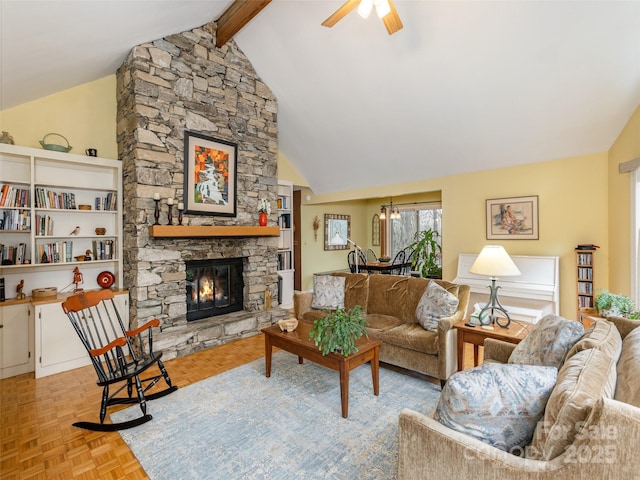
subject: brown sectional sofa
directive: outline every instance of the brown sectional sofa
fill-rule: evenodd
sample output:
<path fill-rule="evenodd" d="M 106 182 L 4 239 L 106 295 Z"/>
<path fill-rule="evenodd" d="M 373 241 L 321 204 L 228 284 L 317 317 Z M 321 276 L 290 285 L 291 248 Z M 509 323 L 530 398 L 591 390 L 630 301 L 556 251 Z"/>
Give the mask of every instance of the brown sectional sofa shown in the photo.
<path fill-rule="evenodd" d="M 379 339 L 383 342 L 380 351 L 380 361 L 434 377 L 444 382 L 457 368 L 456 331 L 452 326 L 465 318 L 470 294 L 469 286 L 455 284 L 447 281 L 418 278 L 396 275 L 379 275 L 337 273 L 333 275 L 345 276 L 345 308 L 350 309 L 357 305 L 362 306 L 368 325 L 367 330 L 370 338 Z M 416 308 L 430 280 L 434 281 L 459 298 L 459 304 L 453 316 L 440 320 L 437 333 L 424 330 L 415 317 Z M 318 310 L 311 308 L 313 292 L 297 292 L 294 296 L 294 310 L 296 318 L 313 321 L 327 314 L 327 310 Z"/>
<path fill-rule="evenodd" d="M 401 412 L 399 420 L 399 451 L 398 480 L 438 479 L 442 480 L 468 478 L 501 480 L 520 479 L 540 480 L 547 479 L 640 479 L 640 465 L 636 447 L 640 441 L 640 338 L 639 321 L 617 318 L 610 321 L 600 320 L 573 346 L 559 370 L 556 384 L 546 405 L 544 415 L 538 425 L 531 445 L 524 449 L 525 455 L 518 456 L 501 450 L 443 425 L 430 416 L 407 409 Z M 489 339 L 485 343 L 485 361 L 507 362 L 515 345 Z M 545 434 L 545 425 L 555 427 L 551 434 Z"/>

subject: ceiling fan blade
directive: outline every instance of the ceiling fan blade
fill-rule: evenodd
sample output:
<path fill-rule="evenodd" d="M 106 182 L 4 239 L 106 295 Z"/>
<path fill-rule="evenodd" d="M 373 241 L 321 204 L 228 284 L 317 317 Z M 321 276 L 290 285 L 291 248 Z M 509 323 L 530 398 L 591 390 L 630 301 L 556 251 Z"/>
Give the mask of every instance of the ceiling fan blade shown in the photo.
<path fill-rule="evenodd" d="M 332 27 L 340 20 L 358 6 L 361 0 L 347 0 L 343 5 L 324 21 L 321 25 L 327 27 Z"/>
<path fill-rule="evenodd" d="M 388 0 L 391 11 L 386 15 L 382 19 L 385 26 L 389 35 L 391 35 L 399 30 L 403 28 L 402 22 L 394 5 L 392 0 Z"/>

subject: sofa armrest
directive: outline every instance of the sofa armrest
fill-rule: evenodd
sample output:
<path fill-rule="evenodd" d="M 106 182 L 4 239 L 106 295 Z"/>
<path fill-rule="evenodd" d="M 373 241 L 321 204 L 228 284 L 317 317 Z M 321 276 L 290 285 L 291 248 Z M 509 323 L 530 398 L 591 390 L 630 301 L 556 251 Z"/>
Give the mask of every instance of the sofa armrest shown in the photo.
<path fill-rule="evenodd" d="M 313 291 L 300 291 L 298 292 L 294 292 L 294 314 L 296 319 L 302 319 L 304 314 L 309 311 L 312 310 L 311 306 L 313 298 Z"/>
<path fill-rule="evenodd" d="M 512 352 L 516 345 L 511 343 L 496 339 L 486 338 L 483 345 L 484 347 L 484 361 L 492 361 L 502 363 L 508 363 L 508 360 Z"/>
<path fill-rule="evenodd" d="M 505 452 L 464 434 L 448 428 L 426 415 L 407 409 L 402 410 L 399 419 L 399 452 L 397 480 L 416 480 L 420 479 L 457 480 L 463 478 L 473 478 L 477 480 L 540 480 L 564 478 L 637 478 L 637 455 L 634 449 L 626 447 L 640 440 L 640 409 L 614 400 L 605 398 L 598 401 L 583 426 L 582 433 L 566 451 L 551 461 L 541 461 L 528 459 Z"/>

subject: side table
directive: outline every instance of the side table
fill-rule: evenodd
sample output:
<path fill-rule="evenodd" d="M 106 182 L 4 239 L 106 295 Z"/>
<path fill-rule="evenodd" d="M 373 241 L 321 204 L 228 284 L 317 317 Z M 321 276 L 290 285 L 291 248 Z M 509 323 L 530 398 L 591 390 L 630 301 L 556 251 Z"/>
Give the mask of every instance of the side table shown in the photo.
<path fill-rule="evenodd" d="M 474 366 L 478 366 L 478 356 L 479 346 L 483 346 L 485 338 L 491 338 L 515 344 L 518 344 L 529 332 L 533 324 L 512 320 L 509 326 L 505 328 L 494 325 L 493 330 L 486 329 L 479 325 L 471 327 L 464 324 L 470 320 L 466 320 L 459 323 L 454 326 L 457 330 L 457 351 L 458 371 L 463 370 L 464 352 L 464 342 L 473 344 L 474 348 Z"/>

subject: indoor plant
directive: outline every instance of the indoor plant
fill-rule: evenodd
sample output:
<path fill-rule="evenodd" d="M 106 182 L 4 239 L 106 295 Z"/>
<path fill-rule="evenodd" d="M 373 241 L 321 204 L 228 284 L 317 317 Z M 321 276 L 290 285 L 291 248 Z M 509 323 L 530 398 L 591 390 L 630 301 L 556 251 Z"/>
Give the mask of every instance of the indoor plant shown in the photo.
<path fill-rule="evenodd" d="M 640 312 L 636 310 L 635 305 L 631 298 L 625 295 L 612 293 L 605 289 L 600 289 L 598 294 L 595 299 L 595 305 L 600 315 L 604 317 L 620 316 L 632 319 L 640 319 Z"/>
<path fill-rule="evenodd" d="M 430 229 L 415 232 L 414 241 L 407 248 L 408 251 L 414 251 L 412 265 L 412 269 L 420 272 L 421 276 L 427 278 L 441 278 L 442 273 L 442 269 L 439 263 L 439 259 L 441 252 L 441 246 L 439 242 L 440 235 L 437 231 Z"/>
<path fill-rule="evenodd" d="M 361 306 L 356 306 L 350 310 L 339 308 L 322 318 L 315 321 L 309 333 L 309 338 L 314 340 L 315 345 L 319 347 L 323 355 L 333 352 L 340 353 L 345 356 L 358 352 L 358 349 L 355 344 L 356 340 L 366 334 L 366 323 Z"/>

